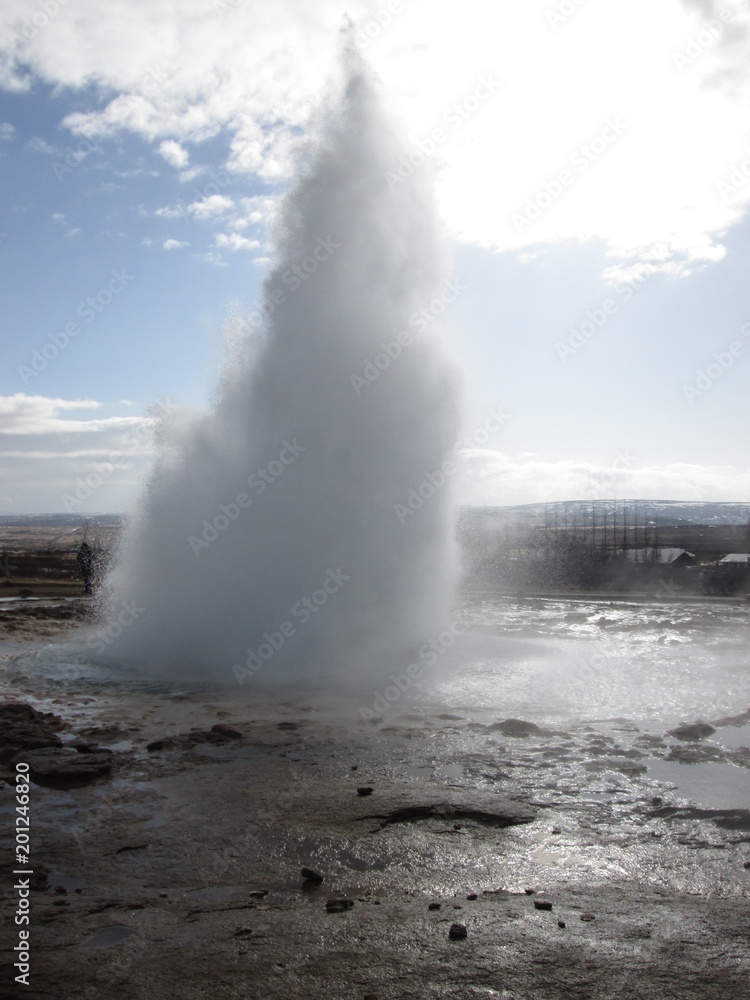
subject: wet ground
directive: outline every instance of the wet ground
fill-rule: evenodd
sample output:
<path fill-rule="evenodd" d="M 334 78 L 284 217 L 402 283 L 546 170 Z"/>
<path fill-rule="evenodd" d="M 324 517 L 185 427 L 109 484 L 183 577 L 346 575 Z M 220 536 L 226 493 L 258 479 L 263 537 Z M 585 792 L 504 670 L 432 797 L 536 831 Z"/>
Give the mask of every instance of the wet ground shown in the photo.
<path fill-rule="evenodd" d="M 32 902 L 32 985 L 18 996 L 102 998 L 297 997 L 503 997 L 508 998 L 743 997 L 750 973 L 750 796 L 750 715 L 709 713 L 724 702 L 709 699 L 706 730 L 675 732 L 691 718 L 556 718 L 532 708 L 538 692 L 526 690 L 528 717 L 435 698 L 435 689 L 403 697 L 378 719 L 364 720 L 361 701 L 342 694 L 282 696 L 250 690 L 131 689 L 97 680 L 49 647 L 3 662 L 2 694 L 60 716 L 62 745 L 111 750 L 109 774 L 73 788 L 39 775 L 31 785 L 32 858 L 37 883 Z M 456 682 L 473 690 L 483 667 L 478 659 Z M 4 941 L 2 986 L 13 983 Z M 8 926 L 13 894 L 4 893 L 3 925 Z M 302 866 L 320 873 L 322 884 L 302 879 Z M 466 938 L 448 936 L 454 922 L 466 928 Z M 10 812 L 3 810 L 3 836 L 10 827 Z M 1 876 L 10 888 L 13 877 L 6 867 Z"/>

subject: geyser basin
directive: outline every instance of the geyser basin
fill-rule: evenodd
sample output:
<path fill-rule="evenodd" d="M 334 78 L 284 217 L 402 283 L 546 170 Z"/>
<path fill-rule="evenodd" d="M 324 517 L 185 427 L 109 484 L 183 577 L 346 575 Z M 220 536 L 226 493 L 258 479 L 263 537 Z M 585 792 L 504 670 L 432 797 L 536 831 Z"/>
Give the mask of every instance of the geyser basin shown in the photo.
<path fill-rule="evenodd" d="M 450 282 L 430 190 L 423 171 L 395 184 L 391 172 L 405 149 L 382 116 L 371 80 L 356 54 L 346 52 L 342 90 L 317 114 L 295 185 L 283 203 L 274 238 L 276 264 L 265 279 L 261 311 L 230 325 L 229 357 L 212 411 L 184 428 L 164 425 L 164 445 L 125 537 L 107 592 L 110 633 L 91 637 L 90 648 L 98 656 L 164 676 L 232 684 L 274 680 L 326 679 L 357 684 L 384 676 L 440 628 L 451 602 L 455 575 L 450 478 L 440 471 L 459 433 L 458 371 L 447 355 L 437 321 L 425 322 L 421 312 Z M 397 512 L 423 483 L 430 482 L 429 498 L 406 519 Z"/>

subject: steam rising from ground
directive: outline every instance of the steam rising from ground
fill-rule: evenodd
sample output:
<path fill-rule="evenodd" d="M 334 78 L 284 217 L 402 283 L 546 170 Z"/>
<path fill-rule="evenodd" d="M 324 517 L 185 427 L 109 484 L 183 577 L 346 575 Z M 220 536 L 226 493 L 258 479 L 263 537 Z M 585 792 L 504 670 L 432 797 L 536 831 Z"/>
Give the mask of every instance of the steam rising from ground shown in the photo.
<path fill-rule="evenodd" d="M 399 517 L 395 508 L 444 463 L 459 432 L 458 377 L 435 322 L 415 321 L 415 313 L 436 298 L 448 276 L 430 188 L 417 170 L 402 183 L 388 177 L 406 151 L 382 115 L 372 82 L 353 54 L 347 54 L 342 91 L 318 113 L 298 180 L 283 205 L 275 237 L 275 265 L 264 282 L 264 331 L 248 337 L 249 322 L 233 323 L 235 346 L 211 411 L 181 430 L 170 428 L 108 582 L 108 615 L 123 622 L 121 635 L 105 648 L 119 660 L 165 676 L 235 682 L 331 678 L 375 682 L 406 662 L 420 644 L 441 629 L 452 598 L 455 568 L 450 480 L 422 491 L 430 496 L 417 511 Z"/>

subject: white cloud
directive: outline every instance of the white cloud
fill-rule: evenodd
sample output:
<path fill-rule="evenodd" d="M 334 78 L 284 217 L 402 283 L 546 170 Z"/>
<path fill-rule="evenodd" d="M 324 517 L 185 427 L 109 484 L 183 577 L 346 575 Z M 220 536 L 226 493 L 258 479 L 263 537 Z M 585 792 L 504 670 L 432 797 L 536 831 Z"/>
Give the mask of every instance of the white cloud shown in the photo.
<path fill-rule="evenodd" d="M 51 215 L 52 220 L 60 224 L 65 224 L 67 220 L 65 213 L 56 212 Z"/>
<path fill-rule="evenodd" d="M 31 151 L 48 155 L 53 155 L 57 153 L 57 149 L 40 137 L 34 136 L 26 143 L 25 148 Z"/>
<path fill-rule="evenodd" d="M 72 238 L 79 235 L 82 231 L 79 227 L 74 227 L 66 231 L 65 236 L 69 238 Z"/>
<path fill-rule="evenodd" d="M 721 467 L 679 463 L 656 466 L 639 466 L 617 459 L 609 467 L 571 460 L 551 460 L 535 454 L 509 455 L 493 450 L 477 450 L 466 453 L 461 472 L 460 497 L 461 503 L 498 506 L 552 501 L 605 499 L 614 497 L 694 501 L 745 501 L 750 494 L 750 468 Z"/>
<path fill-rule="evenodd" d="M 198 219 L 202 220 L 225 213 L 234 206 L 232 199 L 220 194 L 214 194 L 192 203 L 188 207 L 188 211 Z"/>
<path fill-rule="evenodd" d="M 189 243 L 172 238 L 167 238 L 163 243 L 163 249 L 167 251 L 183 248 L 189 246 Z"/>
<path fill-rule="evenodd" d="M 0 472 L 4 486 L 0 507 L 7 511 L 88 513 L 105 510 L 122 510 L 131 504 L 139 482 L 153 456 L 152 420 L 131 416 L 95 417 L 88 415 L 103 408 L 103 403 L 89 399 L 75 400 L 19 394 L 0 398 Z M 125 400 L 118 405 L 129 405 Z"/>
<path fill-rule="evenodd" d="M 2 122 L 0 125 L 0 141 L 12 141 L 15 133 L 15 128 L 12 123 Z"/>
<path fill-rule="evenodd" d="M 719 256 L 724 233 L 742 217 L 750 203 L 750 182 L 723 198 L 716 186 L 749 157 L 750 133 L 746 113 L 750 73 L 747 62 L 748 4 L 731 4 L 732 21 L 681 68 L 675 59 L 699 33 L 704 18 L 718 16 L 725 5 L 699 0 L 654 5 L 653 0 L 619 0 L 577 7 L 562 29 L 553 30 L 545 16 L 550 3 L 487 4 L 485 0 L 464 0 L 460 20 L 469 44 L 457 46 L 455 8 L 445 0 L 411 0 L 363 50 L 379 75 L 386 98 L 414 139 L 413 153 L 419 159 L 421 142 L 438 173 L 441 210 L 449 229 L 460 239 L 487 247 L 526 252 L 535 245 L 566 240 L 602 240 L 624 260 L 639 259 L 653 244 L 666 244 L 671 256 L 657 267 L 678 275 Z M 346 10 L 356 22 L 373 14 L 366 0 L 322 0 L 312 7 L 301 0 L 282 0 L 273 4 L 227 4 L 223 15 L 210 3 L 181 6 L 177 32 L 173 0 L 114 0 L 103 9 L 98 0 L 78 0 L 26 42 L 19 31 L 26 9 L 20 0 L 10 0 L 0 15 L 0 85 L 26 89 L 29 70 L 47 82 L 76 89 L 95 84 L 116 94 L 105 106 L 67 116 L 65 126 L 82 135 L 136 132 L 179 169 L 188 161 L 183 145 L 226 133 L 229 149 L 223 169 L 275 182 L 289 177 L 295 149 L 310 108 L 334 70 L 339 30 Z M 597 144 L 609 118 L 627 123 L 622 135 L 591 160 L 580 149 Z M 546 206 L 528 225 L 513 222 L 540 201 Z M 559 197 L 548 194 L 565 170 L 573 175 Z M 205 198 L 195 217 L 214 214 Z"/>
<path fill-rule="evenodd" d="M 236 233 L 228 234 L 219 233 L 216 237 L 215 246 L 219 248 L 225 248 L 232 251 L 249 250 L 257 249 L 260 245 L 259 241 L 246 238 Z"/>
<path fill-rule="evenodd" d="M 123 428 L 140 422 L 140 418 L 130 417 L 117 417 L 88 420 L 70 419 L 61 415 L 70 411 L 93 410 L 101 408 L 103 404 L 92 399 L 71 400 L 55 397 L 31 396 L 20 392 L 10 396 L 0 396 L 0 435 L 27 435 L 85 433 L 97 432 L 107 428 Z"/>
<path fill-rule="evenodd" d="M 177 142 L 173 140 L 166 140 L 161 142 L 158 148 L 159 153 L 169 164 L 178 169 L 186 167 L 189 161 L 189 156 L 186 150 Z"/>

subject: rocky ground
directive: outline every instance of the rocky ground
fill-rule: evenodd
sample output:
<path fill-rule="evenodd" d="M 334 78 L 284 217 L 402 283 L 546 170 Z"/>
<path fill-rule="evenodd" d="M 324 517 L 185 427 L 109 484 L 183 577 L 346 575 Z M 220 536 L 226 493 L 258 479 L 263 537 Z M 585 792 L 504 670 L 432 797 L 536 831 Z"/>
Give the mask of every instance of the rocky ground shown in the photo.
<path fill-rule="evenodd" d="M 4 780 L 3 847 L 12 848 L 12 787 L 18 762 L 30 768 L 31 886 L 29 987 L 14 984 L 12 949 L 17 940 L 14 855 L 8 851 L 3 867 L 0 996 L 124 1000 L 174 998 L 516 998 L 740 998 L 750 982 L 750 813 L 746 808 L 699 809 L 647 778 L 645 760 L 717 759 L 747 769 L 748 751 L 718 748 L 707 730 L 648 734 L 625 722 L 606 732 L 594 725 L 571 732 L 547 731 L 519 719 L 480 724 L 464 713 L 403 710 L 386 723 L 359 723 L 343 701 L 188 691 L 45 693 L 16 675 L 0 710 L 0 759 Z M 748 714 L 709 727 L 742 726 Z"/>

